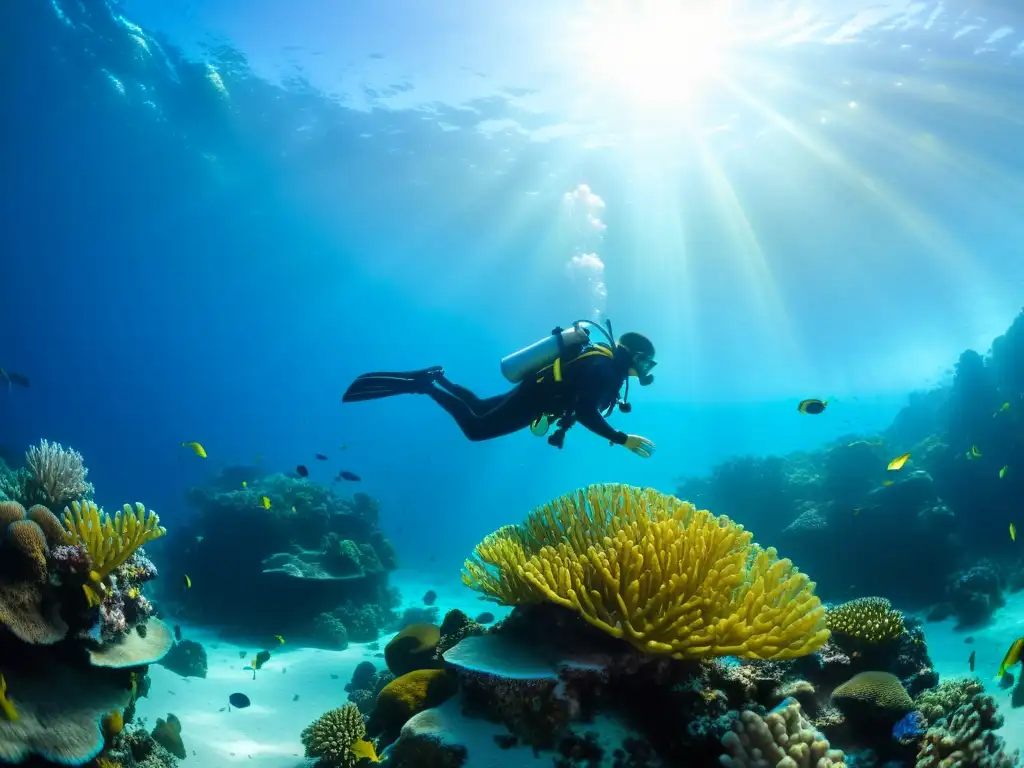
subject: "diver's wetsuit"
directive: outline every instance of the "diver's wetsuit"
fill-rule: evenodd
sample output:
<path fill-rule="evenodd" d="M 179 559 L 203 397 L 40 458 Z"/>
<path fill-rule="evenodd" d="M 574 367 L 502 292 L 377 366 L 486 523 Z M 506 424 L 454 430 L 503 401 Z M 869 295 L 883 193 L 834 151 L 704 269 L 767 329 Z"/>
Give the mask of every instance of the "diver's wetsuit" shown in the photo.
<path fill-rule="evenodd" d="M 560 416 L 568 412 L 584 427 L 615 444 L 625 444 L 628 434 L 614 429 L 601 413 L 616 402 L 619 392 L 626 380 L 631 362 L 627 356 L 618 351 L 615 356 L 591 355 L 568 360 L 562 364 L 562 381 L 554 382 L 549 371 L 542 382 L 537 382 L 535 377 L 528 378 L 506 394 L 481 399 L 469 390 L 451 382 L 441 375 L 435 379 L 438 386 L 427 388 L 426 393 L 452 416 L 470 441 L 483 441 L 513 433 L 529 426 L 544 415 Z"/>

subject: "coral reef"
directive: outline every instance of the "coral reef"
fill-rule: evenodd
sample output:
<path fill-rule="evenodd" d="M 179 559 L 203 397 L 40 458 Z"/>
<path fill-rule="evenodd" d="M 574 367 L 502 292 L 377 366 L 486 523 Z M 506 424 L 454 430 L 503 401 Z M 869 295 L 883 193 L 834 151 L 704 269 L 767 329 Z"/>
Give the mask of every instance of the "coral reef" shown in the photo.
<path fill-rule="evenodd" d="M 889 601 L 884 598 L 874 597 L 867 597 L 852 600 L 837 606 L 829 607 L 826 616 L 827 624 L 835 641 L 842 645 L 848 644 L 852 640 L 873 644 L 881 643 L 898 638 L 905 630 L 902 612 L 894 609 Z"/>
<path fill-rule="evenodd" d="M 761 549 L 741 526 L 657 491 L 620 485 L 595 485 L 566 495 L 531 513 L 523 526 L 507 526 L 484 538 L 465 565 L 463 581 L 489 598 L 509 606 L 547 601 L 572 609 L 611 636 L 625 639 L 643 651 L 697 659 L 721 654 L 757 658 L 793 658 L 810 653 L 828 641 L 824 609 L 813 592 L 814 585 L 787 560 L 779 560 L 774 549 Z"/>
<path fill-rule="evenodd" d="M 361 712 L 353 704 L 348 704 L 324 714 L 305 729 L 301 735 L 306 758 L 317 758 L 317 765 L 323 768 L 352 768 L 364 757 L 374 762 L 377 761 L 375 749 L 371 742 L 365 741 L 366 729 Z"/>
<path fill-rule="evenodd" d="M 197 513 L 167 540 L 165 550 L 174 570 L 188 573 L 194 585 L 217 584 L 216 588 L 164 591 L 161 596 L 182 618 L 242 634 L 284 634 L 336 649 L 348 643 L 374 641 L 383 627 L 393 622 L 394 596 L 388 586 L 388 572 L 397 566 L 395 552 L 379 530 L 377 503 L 362 493 L 345 500 L 329 488 L 302 477 L 264 473 L 254 467 L 227 467 L 202 485 L 189 489 L 188 500 Z"/>
<path fill-rule="evenodd" d="M 997 569 L 991 562 L 982 561 L 972 567 L 952 576 L 947 587 L 947 599 L 951 610 L 957 617 L 959 627 L 973 627 L 983 624 L 989 620 L 994 612 L 1005 604 L 1002 580 Z"/>
<path fill-rule="evenodd" d="M 945 768 L 955 766 L 977 766 L 981 768 L 1011 768 L 1016 765 L 1019 757 L 1017 753 L 1007 754 L 1003 748 L 1003 741 L 994 731 L 1003 725 L 1003 717 L 997 713 L 996 704 L 990 696 L 975 694 L 944 719 L 934 724 L 923 734 L 915 768 Z"/>
<path fill-rule="evenodd" d="M 157 573 L 140 546 L 163 534 L 157 516 L 138 504 L 111 518 L 89 501 L 74 502 L 65 512 L 63 523 L 47 508 L 36 504 L 27 511 L 16 501 L 0 502 L 0 525 L 4 530 L 0 553 L 0 678 L 4 685 L 5 716 L 0 718 L 0 762 L 37 764 L 82 765 L 94 760 L 102 764 L 141 765 L 140 761 L 117 758 L 112 751 L 128 737 L 123 725 L 131 719 L 136 697 L 144 695 L 146 666 L 159 661 L 172 645 L 172 631 L 152 615 L 152 607 L 141 591 Z M 83 489 L 81 485 L 60 485 L 59 478 L 43 489 L 59 498 L 60 487 Z M 40 453 L 37 467 L 46 466 Z"/>
<path fill-rule="evenodd" d="M 16 501 L 28 507 L 38 504 L 59 508 L 74 500 L 87 498 L 93 494 L 93 486 L 85 480 L 89 470 L 84 466 L 84 459 L 79 452 L 43 438 L 38 445 L 31 446 L 25 453 L 23 468 L 11 471 L 0 461 L 0 499 Z"/>
<path fill-rule="evenodd" d="M 840 751 L 831 749 L 828 740 L 818 733 L 802 713 L 799 703 L 791 699 L 785 701 L 765 717 L 751 710 L 744 711 L 734 726 L 721 740 L 729 755 L 722 758 L 721 764 L 727 768 L 756 768 L 760 766 L 792 766 L 796 768 L 825 768 L 829 766 L 845 768 L 845 755 Z"/>

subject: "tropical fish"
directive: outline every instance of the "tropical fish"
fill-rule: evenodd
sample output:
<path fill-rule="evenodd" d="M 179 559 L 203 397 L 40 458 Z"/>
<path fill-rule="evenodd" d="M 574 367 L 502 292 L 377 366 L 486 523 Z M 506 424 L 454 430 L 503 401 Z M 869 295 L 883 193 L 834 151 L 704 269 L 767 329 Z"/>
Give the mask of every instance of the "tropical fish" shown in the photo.
<path fill-rule="evenodd" d="M 999 478 L 1002 479 L 1005 477 L 1008 471 L 1008 465 L 1005 465 L 1000 469 L 999 474 Z"/>
<path fill-rule="evenodd" d="M 266 496 L 261 496 L 261 504 L 263 508 L 269 510 L 271 507 L 271 503 L 270 499 Z"/>
<path fill-rule="evenodd" d="M 361 481 L 361 477 L 353 472 L 347 471 L 340 471 L 338 475 L 339 478 L 349 481 L 357 482 Z"/>
<path fill-rule="evenodd" d="M 972 673 L 975 669 L 976 651 L 972 650 L 968 660 L 969 668 Z"/>
<path fill-rule="evenodd" d="M 285 640 L 283 636 L 278 634 L 273 636 L 278 642 L 280 646 L 285 644 Z"/>
<path fill-rule="evenodd" d="M 243 479 L 242 483 L 242 487 L 246 489 L 248 485 L 246 480 L 245 482 Z"/>
<path fill-rule="evenodd" d="M 270 660 L 271 656 L 270 652 L 266 650 L 262 650 L 256 654 L 253 660 L 253 667 L 256 669 L 260 669 L 266 662 Z"/>
<path fill-rule="evenodd" d="M 192 583 L 190 578 L 187 574 L 183 574 L 183 582 L 185 589 L 191 589 Z"/>
<path fill-rule="evenodd" d="M 88 585 L 83 585 L 82 588 L 89 608 L 93 608 L 99 606 L 102 602 L 102 601 L 94 589 Z"/>
<path fill-rule="evenodd" d="M 1010 536 L 1012 541 L 1015 541 L 1016 535 L 1016 526 L 1012 521 L 1009 525 L 1009 530 Z"/>
<path fill-rule="evenodd" d="M 853 511 L 853 515 L 855 516 L 859 516 L 861 512 L 861 509 L 859 508 L 855 508 Z"/>
<path fill-rule="evenodd" d="M 204 541 L 204 536 L 198 534 L 195 538 L 197 543 L 202 543 L 203 539 Z"/>
<path fill-rule="evenodd" d="M 823 413 L 829 402 L 816 399 L 805 399 L 798 404 L 798 412 L 810 415 L 817 415 Z"/>
<path fill-rule="evenodd" d="M 911 454 L 908 452 L 890 461 L 887 466 L 887 470 L 892 471 L 898 471 L 903 467 L 910 458 Z"/>
<path fill-rule="evenodd" d="M 341 450 L 347 450 L 348 446 L 346 443 L 344 443 L 339 446 L 340 451 Z"/>
<path fill-rule="evenodd" d="M 296 468 L 296 472 L 299 476 L 304 478 L 309 476 L 309 472 L 308 468 L 304 465 L 299 464 Z"/>
<path fill-rule="evenodd" d="M 1024 652 L 1024 636 L 1015 640 L 1010 646 L 999 667 L 996 677 L 997 681 L 1001 679 L 1008 669 L 1021 661 L 1022 650 Z"/>
<path fill-rule="evenodd" d="M 247 654 L 246 655 L 246 651 L 242 650 L 240 650 L 239 653 L 239 657 L 240 659 L 244 659 Z"/>
<path fill-rule="evenodd" d="M 250 699 L 244 693 L 232 693 L 229 697 L 229 703 L 230 705 L 240 709 L 249 707 L 251 703 Z"/>
<path fill-rule="evenodd" d="M 182 442 L 181 447 L 189 447 L 195 455 L 201 458 L 207 458 L 207 454 L 203 446 L 199 442 Z"/>
<path fill-rule="evenodd" d="M 7 696 L 7 683 L 4 676 L 0 673 L 0 715 L 6 720 L 10 722 L 16 721 L 20 718 L 14 705 Z"/>
<path fill-rule="evenodd" d="M 182 633 L 180 625 L 174 625 L 173 630 L 175 641 L 180 642 L 182 638 Z"/>
<path fill-rule="evenodd" d="M 883 486 L 888 487 L 892 485 L 894 481 L 890 480 L 883 481 Z"/>
<path fill-rule="evenodd" d="M 327 456 L 321 453 L 317 453 L 316 452 L 315 457 L 318 460 L 325 461 L 329 460 Z"/>
<path fill-rule="evenodd" d="M 967 458 L 971 460 L 981 458 L 982 454 L 977 446 L 972 446 L 966 453 Z"/>
<path fill-rule="evenodd" d="M 297 510 L 295 506 L 293 505 L 291 508 L 291 512 L 294 514 L 298 513 L 297 512 Z"/>
<path fill-rule="evenodd" d="M 992 416 L 995 417 L 1002 413 L 1007 412 L 1010 408 L 1010 404 L 1008 401 L 1003 403 L 1003 404 Z"/>

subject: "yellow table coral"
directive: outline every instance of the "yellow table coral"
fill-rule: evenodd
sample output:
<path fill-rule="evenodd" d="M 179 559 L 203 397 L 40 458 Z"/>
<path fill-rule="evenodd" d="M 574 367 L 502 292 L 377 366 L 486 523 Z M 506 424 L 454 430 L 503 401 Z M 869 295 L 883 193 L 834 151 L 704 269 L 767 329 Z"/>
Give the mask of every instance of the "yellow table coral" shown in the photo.
<path fill-rule="evenodd" d="M 522 526 L 505 526 L 484 539 L 464 566 L 463 582 L 495 602 L 512 605 L 550 601 L 575 611 L 593 625 L 643 651 L 688 659 L 730 655 L 763 659 L 782 659 L 808 655 L 829 640 L 824 608 L 814 593 L 814 584 L 787 559 L 779 559 L 775 550 L 760 548 L 741 525 L 654 490 L 611 484 L 593 485 L 561 497 L 533 512 Z"/>

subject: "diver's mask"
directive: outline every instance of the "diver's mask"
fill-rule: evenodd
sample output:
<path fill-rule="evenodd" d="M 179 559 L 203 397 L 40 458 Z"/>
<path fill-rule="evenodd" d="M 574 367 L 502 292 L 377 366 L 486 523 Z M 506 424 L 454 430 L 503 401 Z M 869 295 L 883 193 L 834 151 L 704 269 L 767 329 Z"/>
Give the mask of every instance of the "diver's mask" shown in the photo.
<path fill-rule="evenodd" d="M 653 358 L 639 354 L 633 355 L 632 366 L 637 373 L 638 383 L 642 386 L 648 386 L 653 383 L 654 378 L 651 374 L 652 369 L 658 364 Z"/>

